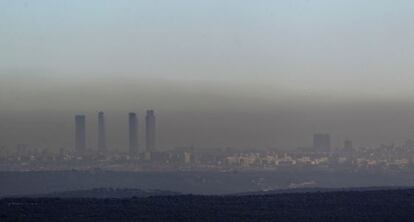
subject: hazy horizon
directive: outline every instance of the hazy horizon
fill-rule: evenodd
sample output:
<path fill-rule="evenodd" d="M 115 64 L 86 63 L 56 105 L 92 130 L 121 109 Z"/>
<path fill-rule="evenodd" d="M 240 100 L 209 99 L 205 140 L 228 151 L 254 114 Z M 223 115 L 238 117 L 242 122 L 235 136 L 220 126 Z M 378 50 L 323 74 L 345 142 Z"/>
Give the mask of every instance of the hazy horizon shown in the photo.
<path fill-rule="evenodd" d="M 414 91 L 413 83 L 414 31 L 414 2 L 410 1 L 305 0 L 289 1 L 192 1 L 188 0 L 168 1 L 6 1 L 0 1 L 0 145 L 28 144 L 51 147 L 71 147 L 73 143 L 73 115 L 80 113 L 87 113 L 88 146 L 95 149 L 97 112 L 105 111 L 108 123 L 108 147 L 127 150 L 127 112 L 138 111 L 142 129 L 145 109 L 154 109 L 158 119 L 158 143 L 160 148 L 193 145 L 197 147 L 267 147 L 290 148 L 310 145 L 312 134 L 319 132 L 331 133 L 335 146 L 341 146 L 343 140 L 352 139 L 357 147 L 385 143 L 401 142 L 414 137 Z"/>

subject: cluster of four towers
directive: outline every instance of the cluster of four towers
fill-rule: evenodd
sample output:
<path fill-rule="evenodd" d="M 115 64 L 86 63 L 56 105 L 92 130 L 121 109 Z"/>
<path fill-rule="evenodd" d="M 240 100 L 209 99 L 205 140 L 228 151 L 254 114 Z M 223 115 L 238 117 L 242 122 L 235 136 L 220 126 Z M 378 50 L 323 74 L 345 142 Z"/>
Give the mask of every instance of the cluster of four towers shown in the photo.
<path fill-rule="evenodd" d="M 155 151 L 156 143 L 156 120 L 154 110 L 147 110 L 146 114 L 145 123 L 145 152 L 151 152 Z M 75 151 L 78 153 L 85 153 L 86 149 L 86 119 L 85 115 L 75 115 Z M 138 118 L 136 113 L 132 112 L 128 114 L 129 134 L 129 155 L 136 155 L 139 153 L 138 124 Z M 98 112 L 98 139 L 97 141 L 98 147 L 97 151 L 100 153 L 107 153 L 106 132 L 106 128 L 105 117 L 103 112 Z"/>

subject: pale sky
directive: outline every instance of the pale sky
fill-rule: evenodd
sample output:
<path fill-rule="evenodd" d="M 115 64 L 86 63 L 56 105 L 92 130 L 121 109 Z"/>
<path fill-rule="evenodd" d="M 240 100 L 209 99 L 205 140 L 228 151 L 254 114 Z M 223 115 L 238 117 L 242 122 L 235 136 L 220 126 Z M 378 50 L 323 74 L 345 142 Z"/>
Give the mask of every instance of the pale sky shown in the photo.
<path fill-rule="evenodd" d="M 334 134 L 339 145 L 344 138 L 354 138 L 358 144 L 388 143 L 414 137 L 414 125 L 409 124 L 414 117 L 414 2 L 410 0 L 249 0 L 167 0 L 117 1 L 89 0 L 38 0 L 34 1 L 0 0 L 0 122 L 0 144 L 29 143 L 51 146 L 70 146 L 73 114 L 78 113 L 90 113 L 92 134 L 95 120 L 94 112 L 102 110 L 113 114 L 118 126 L 116 132 L 123 130 L 123 113 L 136 110 L 142 113 L 148 108 L 156 108 L 160 123 L 160 146 L 169 147 L 178 145 L 294 147 L 307 144 L 313 132 L 322 131 Z M 113 138 L 113 146 L 123 147 L 122 135 Z M 60 124 L 62 133 L 50 139 L 50 133 Z M 40 123 L 46 125 L 38 133 L 28 130 Z M 44 115 L 55 115 L 57 121 L 45 121 Z M 25 118 L 16 118 L 20 112 Z M 243 128 L 244 121 L 250 125 Z"/>

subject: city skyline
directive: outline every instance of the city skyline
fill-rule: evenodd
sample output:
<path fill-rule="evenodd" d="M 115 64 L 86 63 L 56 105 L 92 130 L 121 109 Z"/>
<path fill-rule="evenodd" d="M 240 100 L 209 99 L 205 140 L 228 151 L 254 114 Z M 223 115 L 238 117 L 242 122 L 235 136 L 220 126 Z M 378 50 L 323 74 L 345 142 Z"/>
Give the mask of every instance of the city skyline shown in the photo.
<path fill-rule="evenodd" d="M 158 1 L 154 0 L 0 0 L 0 221 L 103 221 L 357 221 L 361 220 L 408 221 L 414 217 L 414 205 L 409 204 L 414 193 L 414 0 L 262 0 L 258 1 L 220 0 L 195 1 L 191 0 Z"/>
<path fill-rule="evenodd" d="M 145 146 L 141 149 L 140 144 L 139 115 L 134 112 L 128 112 L 128 130 L 129 146 L 128 151 L 131 156 L 137 155 L 139 153 L 150 153 L 156 151 L 156 130 L 155 113 L 153 109 L 146 110 L 145 118 L 144 139 Z M 314 133 L 312 143 L 309 147 L 304 146 L 295 148 L 309 149 L 307 151 L 329 153 L 344 150 L 353 150 L 353 144 L 352 140 L 348 139 L 343 140 L 343 147 L 331 146 L 331 135 L 328 133 Z M 74 151 L 80 153 L 84 152 L 88 150 L 86 146 L 86 115 L 77 114 L 75 117 L 75 131 L 74 135 L 75 141 Z M 99 111 L 97 117 L 98 117 L 97 126 L 97 144 L 95 151 L 104 155 L 108 150 L 106 145 L 107 141 L 106 128 L 106 119 L 103 111 Z M 253 147 L 254 149 L 258 147 Z"/>
<path fill-rule="evenodd" d="M 341 137 L 330 142 L 340 147 L 347 136 L 365 147 L 371 144 L 387 144 L 412 138 L 414 133 L 413 77 L 410 73 L 413 68 L 412 28 L 414 3 L 409 1 L 392 2 L 381 0 L 370 3 L 356 0 L 342 1 L 264 1 L 260 3 L 214 0 L 202 3 L 185 0 L 160 4 L 153 1 L 110 1 L 103 4 L 96 0 L 85 2 L 76 0 L 67 3 L 44 0 L 34 3 L 16 0 L 0 2 L 0 43 L 3 49 L 0 55 L 0 140 L 3 145 L 10 146 L 21 143 L 44 147 L 72 147 L 72 114 L 81 111 L 88 115 L 102 109 L 111 114 L 110 147 L 127 147 L 126 129 L 122 111 L 136 110 L 142 113 L 141 107 L 153 107 L 163 115 L 156 146 L 163 147 L 191 145 L 209 147 L 224 146 L 247 147 L 296 147 L 307 143 L 315 132 L 328 132 Z M 96 127 L 89 119 L 86 130 L 92 139 L 86 140 L 87 146 L 98 146 Z"/>
<path fill-rule="evenodd" d="M 136 155 L 141 152 L 152 152 L 156 151 L 156 129 L 155 114 L 154 110 L 147 110 L 145 118 L 145 145 L 143 149 L 140 146 L 140 129 L 139 118 L 136 112 L 128 112 L 128 130 L 129 146 L 128 151 L 131 156 Z M 85 153 L 88 151 L 94 150 L 98 153 L 102 154 L 106 154 L 108 152 L 107 141 L 107 128 L 105 114 L 103 111 L 99 111 L 97 117 L 97 145 L 95 148 L 87 147 L 86 144 L 87 139 L 86 132 L 86 115 L 79 114 L 75 115 L 75 125 L 74 141 L 75 139 L 74 151 L 79 154 Z"/>
<path fill-rule="evenodd" d="M 360 135 L 353 133 L 348 133 L 335 130 L 323 130 L 316 128 L 304 131 L 303 135 L 292 137 L 296 143 L 289 145 L 280 145 L 280 141 L 276 139 L 269 143 L 265 144 L 266 140 L 261 140 L 256 143 L 251 140 L 249 145 L 227 142 L 218 133 L 223 131 L 217 131 L 217 127 L 221 126 L 220 119 L 215 120 L 211 118 L 211 114 L 201 113 L 196 116 L 192 115 L 187 115 L 187 121 L 196 117 L 196 123 L 194 127 L 204 130 L 191 133 L 178 131 L 173 134 L 175 138 L 183 138 L 182 142 L 166 142 L 166 137 L 165 133 L 173 129 L 178 129 L 186 127 L 185 122 L 176 121 L 171 122 L 170 114 L 162 111 L 163 120 L 160 124 L 160 130 L 161 136 L 157 141 L 162 149 L 169 149 L 173 147 L 188 146 L 195 146 L 201 148 L 226 147 L 253 148 L 267 148 L 290 149 L 306 146 L 312 147 L 312 135 L 321 132 L 329 132 L 329 134 L 334 135 L 331 140 L 332 146 L 339 148 L 344 146 L 344 140 L 351 139 L 359 146 L 369 146 L 385 144 L 401 143 L 413 137 L 408 134 L 404 135 L 390 134 L 385 136 L 397 136 L 400 138 L 395 138 L 387 141 L 375 140 L 369 143 L 362 141 Z M 41 147 L 53 150 L 58 150 L 62 148 L 67 149 L 74 146 L 72 120 L 67 124 L 60 122 L 67 119 L 70 114 L 66 114 L 58 119 L 52 118 L 42 122 L 41 127 L 37 127 L 36 131 L 31 131 L 32 133 L 29 138 L 40 139 L 44 136 L 38 134 L 44 132 L 48 125 L 59 126 L 44 141 L 55 141 L 55 143 L 49 144 L 45 143 L 41 144 L 27 140 L 27 137 L 20 137 L 20 139 L 10 143 L 6 140 L 2 140 L 2 146 L 13 147 L 19 144 L 26 144 L 35 147 Z M 105 138 L 110 140 L 106 142 L 109 147 L 116 150 L 121 150 L 127 146 L 126 129 L 128 128 L 123 122 L 125 121 L 122 113 L 112 112 L 104 112 L 108 113 L 111 120 L 110 128 L 108 130 L 105 123 Z M 99 116 L 99 112 L 82 112 L 87 116 L 98 116 L 98 121 L 93 121 L 96 117 L 90 119 L 85 123 L 86 131 L 88 138 L 85 142 L 87 147 L 99 147 Z M 245 129 L 250 132 L 245 139 L 256 138 L 266 138 L 268 134 L 273 134 L 275 138 L 286 134 L 289 130 L 285 132 L 281 131 L 258 131 L 256 132 L 252 131 L 257 123 L 250 122 Z M 141 149 L 146 150 L 146 138 L 145 115 L 142 115 L 142 122 L 138 128 L 142 131 L 138 137 L 141 142 Z M 210 142 L 204 143 L 198 143 L 188 138 L 195 133 L 203 133 L 209 133 Z M 21 131 L 16 128 L 21 127 L 25 116 L 21 116 L 19 124 L 8 126 L 8 130 L 16 127 L 15 132 L 21 135 L 25 135 L 25 128 Z M 233 128 L 240 125 L 242 122 L 236 123 L 232 127 L 233 121 L 227 123 L 227 129 Z M 206 118 L 203 122 L 197 121 L 203 116 Z M 226 133 L 230 134 L 235 133 L 227 130 Z M 208 128 L 204 124 L 206 123 L 210 124 Z M 246 121 L 247 119 L 240 118 L 240 120 Z M 145 110 L 137 113 L 145 113 Z M 376 135 L 379 131 L 373 131 Z M 238 117 L 233 120 L 239 120 Z M 105 122 L 107 116 L 105 114 Z M 277 119 L 274 124 L 277 124 Z M 4 137 L 7 133 L 2 135 Z"/>

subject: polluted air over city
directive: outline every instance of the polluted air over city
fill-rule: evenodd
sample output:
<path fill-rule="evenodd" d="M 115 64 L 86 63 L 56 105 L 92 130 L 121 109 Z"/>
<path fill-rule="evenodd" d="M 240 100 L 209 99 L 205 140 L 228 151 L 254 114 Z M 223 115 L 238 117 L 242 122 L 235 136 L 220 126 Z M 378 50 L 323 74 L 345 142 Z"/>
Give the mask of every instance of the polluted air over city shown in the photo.
<path fill-rule="evenodd" d="M 0 0 L 0 221 L 336 221 L 411 221 L 414 214 L 414 164 L 414 2 L 407 0 L 171 0 L 69 0 Z"/>

